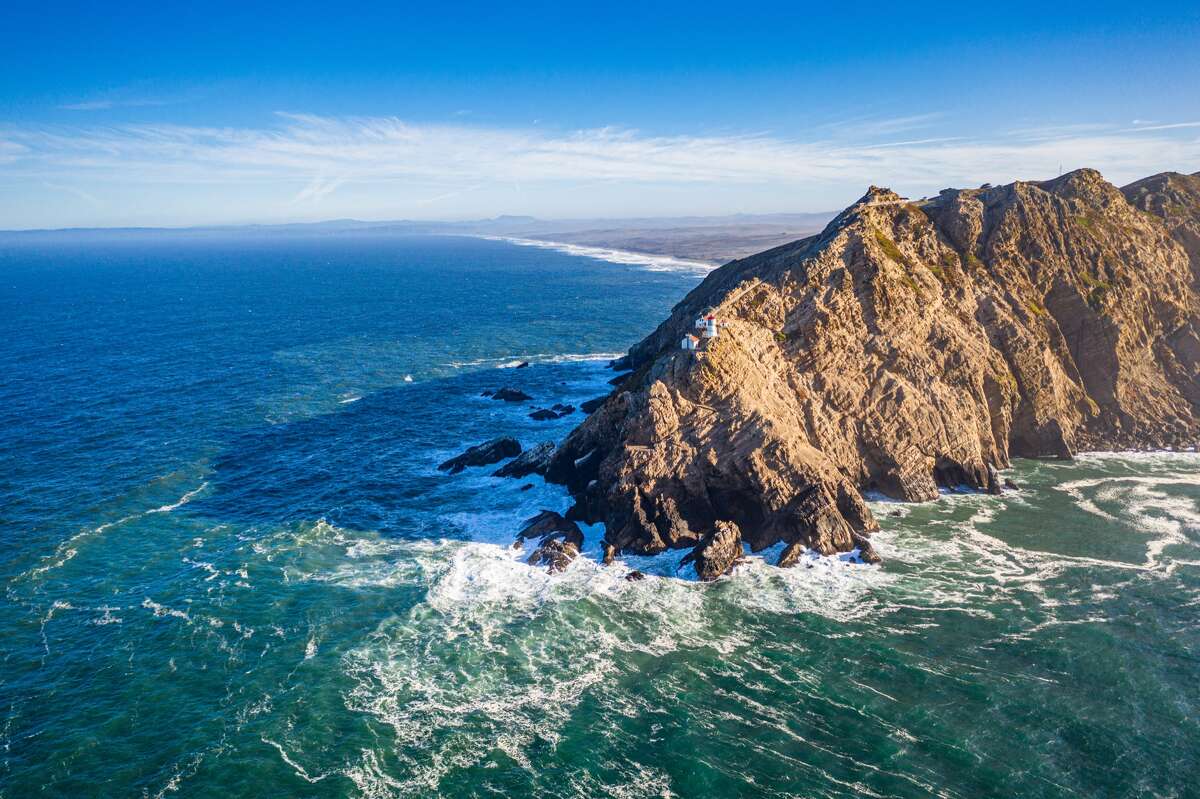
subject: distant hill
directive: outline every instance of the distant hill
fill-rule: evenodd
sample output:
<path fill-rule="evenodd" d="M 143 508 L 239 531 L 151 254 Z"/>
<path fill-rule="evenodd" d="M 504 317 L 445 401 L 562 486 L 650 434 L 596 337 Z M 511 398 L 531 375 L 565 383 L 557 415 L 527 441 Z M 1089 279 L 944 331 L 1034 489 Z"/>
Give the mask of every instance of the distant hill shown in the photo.
<path fill-rule="evenodd" d="M 209 237 L 323 235 L 331 236 L 369 232 L 385 235 L 480 235 L 532 239 L 663 255 L 718 264 L 809 235 L 821 229 L 833 217 L 833 213 L 818 213 L 646 218 L 546 220 L 528 216 L 501 216 L 489 219 L 461 221 L 433 221 L 401 220 L 387 221 L 333 220 L 309 223 L 171 228 L 77 228 L 52 230 L 0 231 L 0 242 L 21 243 L 64 239 L 101 241 L 171 237 Z"/>

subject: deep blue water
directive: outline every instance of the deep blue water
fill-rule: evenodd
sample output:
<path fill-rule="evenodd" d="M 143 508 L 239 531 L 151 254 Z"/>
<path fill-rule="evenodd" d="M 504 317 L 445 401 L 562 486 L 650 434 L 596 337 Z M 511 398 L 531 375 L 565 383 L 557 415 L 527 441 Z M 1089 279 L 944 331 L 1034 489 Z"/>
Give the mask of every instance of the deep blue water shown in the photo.
<path fill-rule="evenodd" d="M 645 335 L 699 277 L 660 263 L 618 264 L 492 240 L 366 236 L 225 238 L 178 235 L 135 238 L 0 241 L 0 642 L 0 797 L 51 796 L 1099 796 L 1195 796 L 1200 764 L 1200 458 L 1194 454 L 1086 456 L 1071 464 L 1019 462 L 1012 473 L 1026 488 L 1003 498 L 963 495 L 913 507 L 880 503 L 882 568 L 823 559 L 783 572 L 754 559 L 731 578 L 709 586 L 673 577 L 676 558 L 632 559 L 606 569 L 584 558 L 561 576 L 528 567 L 507 546 L 522 517 L 568 503 L 557 487 L 489 477 L 486 469 L 449 477 L 434 466 L 466 446 L 505 432 L 529 444 L 562 438 L 583 416 L 545 423 L 527 419 L 531 407 L 584 400 L 606 392 L 604 361 Z M 530 407 L 493 402 L 479 393 L 503 385 L 519 386 L 536 398 Z M 635 584 L 621 578 L 633 565 L 655 575 Z"/>

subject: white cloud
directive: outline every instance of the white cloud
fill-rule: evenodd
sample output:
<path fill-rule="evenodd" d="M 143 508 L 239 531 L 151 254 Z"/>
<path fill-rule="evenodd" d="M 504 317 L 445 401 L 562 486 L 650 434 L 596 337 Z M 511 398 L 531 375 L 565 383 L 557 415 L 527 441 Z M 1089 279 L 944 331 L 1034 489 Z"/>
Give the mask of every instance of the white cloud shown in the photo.
<path fill-rule="evenodd" d="M 64 104 L 59 106 L 59 110 L 78 111 L 85 111 L 104 110 L 111 109 L 114 105 L 112 101 L 104 100 L 98 100 L 94 101 L 88 101 Z"/>
<path fill-rule="evenodd" d="M 46 188 L 54 191 L 63 192 L 81 199 L 90 204 L 97 207 L 102 207 L 103 203 L 91 193 L 77 187 L 69 185 L 64 185 L 45 181 L 42 185 Z"/>
<path fill-rule="evenodd" d="M 142 97 L 129 97 L 119 98 L 107 97 L 58 105 L 58 110 L 77 111 L 83 112 L 107 110 L 117 108 L 128 108 L 161 106 L 169 104 L 171 100 Z"/>
<path fill-rule="evenodd" d="M 934 125 L 938 115 L 843 122 L 820 131 L 821 139 L 787 138 L 765 134 L 725 135 L 648 135 L 630 129 L 604 128 L 569 131 L 407 123 L 394 117 L 333 118 L 302 114 L 279 114 L 277 125 L 259 128 L 203 127 L 177 125 L 15 126 L 0 129 L 0 178 L 11 184 L 51 183 L 89 188 L 98 185 L 133 187 L 145 198 L 161 192 L 165 201 L 182 185 L 206 186 L 205 196 L 237 193 L 283 207 L 318 206 L 321 211 L 369 216 L 419 210 L 432 203 L 451 214 L 520 212 L 619 215 L 626 207 L 641 214 L 659 207 L 659 213 L 828 209 L 839 207 L 874 182 L 914 195 L 944 187 L 1054 176 L 1059 168 L 1096 167 L 1117 183 L 1168 169 L 1195 171 L 1200 160 L 1200 142 L 1188 130 L 1195 122 L 1164 123 L 1133 129 L 1094 125 L 1015 131 L 977 139 L 936 136 L 900 141 L 872 141 L 886 133 Z M 516 185 L 523 207 L 504 206 Z M 254 215 L 254 206 L 238 205 L 237 213 Z M 262 207 L 259 218 L 286 212 Z"/>

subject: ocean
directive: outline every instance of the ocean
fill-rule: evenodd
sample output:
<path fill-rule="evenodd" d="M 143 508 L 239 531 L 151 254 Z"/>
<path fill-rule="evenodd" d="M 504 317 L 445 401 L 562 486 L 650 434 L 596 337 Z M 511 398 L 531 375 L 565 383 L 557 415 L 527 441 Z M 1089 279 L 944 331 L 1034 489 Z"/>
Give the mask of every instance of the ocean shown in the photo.
<path fill-rule="evenodd" d="M 1200 454 L 1183 452 L 1082 455 L 1073 462 L 1018 461 L 1007 474 L 1022 487 L 1001 497 L 955 493 L 921 506 L 874 500 L 882 567 L 820 557 L 783 571 L 754 556 L 727 579 L 703 585 L 678 574 L 679 553 L 598 565 L 600 528 L 588 528 L 586 553 L 561 575 L 528 566 L 509 545 L 523 518 L 570 504 L 562 488 L 473 469 L 450 477 L 435 466 L 470 445 L 507 433 L 527 445 L 563 438 L 583 415 L 539 423 L 526 416 L 534 406 L 581 402 L 608 391 L 606 362 L 648 333 L 703 275 L 694 263 L 477 238 L 179 234 L 7 238 L 0 246 L 0 749 L 0 797 L 786 797 L 1200 797 Z M 534 396 L 527 406 L 489 400 L 480 393 L 509 384 Z M 635 567 L 651 577 L 625 581 Z"/>

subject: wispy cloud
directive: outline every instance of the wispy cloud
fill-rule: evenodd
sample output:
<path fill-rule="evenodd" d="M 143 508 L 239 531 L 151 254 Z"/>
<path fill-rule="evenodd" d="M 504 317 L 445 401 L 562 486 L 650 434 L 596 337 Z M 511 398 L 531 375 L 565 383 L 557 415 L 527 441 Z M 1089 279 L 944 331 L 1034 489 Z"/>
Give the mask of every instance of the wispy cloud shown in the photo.
<path fill-rule="evenodd" d="M 323 175 L 312 178 L 295 196 L 291 202 L 296 203 L 310 202 L 316 204 L 335 191 L 346 182 L 343 177 L 328 177 Z"/>
<path fill-rule="evenodd" d="M 46 181 L 42 184 L 44 187 L 53 191 L 66 193 L 83 200 L 88 203 L 96 207 L 103 207 L 103 203 L 95 196 L 91 193 L 76 186 L 66 185 Z"/>
<path fill-rule="evenodd" d="M 853 125 L 818 131 L 823 137 L 805 141 L 769 135 L 650 135 L 620 127 L 557 131 L 543 127 L 503 128 L 448 124 L 412 124 L 393 117 L 333 118 L 302 114 L 280 114 L 275 125 L 257 128 L 211 127 L 153 124 L 0 127 L 0 176 L 4 181 L 92 187 L 99 183 L 138 186 L 142 196 L 177 190 L 179 184 L 205 185 L 209 192 L 236 192 L 238 186 L 277 187 L 283 205 L 329 205 L 350 185 L 397 199 L 389 208 L 417 208 L 470 193 L 473 202 L 490 202 L 491 192 L 520 185 L 526 200 L 554 209 L 557 197 L 579 197 L 579 187 L 636 184 L 643 199 L 657 190 L 676 199 L 662 213 L 684 211 L 677 200 L 705 194 L 679 188 L 707 186 L 733 196 L 769 198 L 775 206 L 825 208 L 849 198 L 872 182 L 914 193 L 950 186 L 1052 176 L 1062 167 L 1094 166 L 1118 183 L 1167 169 L 1195 170 L 1200 162 L 1200 140 L 1189 130 L 1200 122 L 1168 122 L 1134 128 L 1093 125 L 1011 132 L 987 138 L 933 137 L 866 143 Z M 876 124 L 872 132 L 933 125 L 933 114 Z"/>
<path fill-rule="evenodd" d="M 98 99 L 62 104 L 57 107 L 61 110 L 85 112 L 107 110 L 118 108 L 149 107 L 168 105 L 170 101 L 148 98 L 135 98 L 131 99 Z"/>
<path fill-rule="evenodd" d="M 1139 123 L 1135 122 L 1136 127 L 1131 129 L 1139 132 L 1144 131 L 1153 131 L 1188 128 L 1200 128 L 1200 121 L 1194 121 L 1190 122 L 1183 122 L 1167 124 L 1157 124 Z"/>

